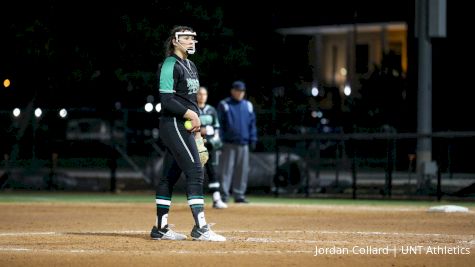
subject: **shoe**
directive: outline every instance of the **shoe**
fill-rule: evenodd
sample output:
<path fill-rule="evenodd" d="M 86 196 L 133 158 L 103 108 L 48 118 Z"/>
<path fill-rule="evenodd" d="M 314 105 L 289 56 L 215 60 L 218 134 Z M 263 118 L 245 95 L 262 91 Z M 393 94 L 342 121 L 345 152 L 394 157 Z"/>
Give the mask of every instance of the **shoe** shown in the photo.
<path fill-rule="evenodd" d="M 228 205 L 221 200 L 217 200 L 219 201 L 214 201 L 213 204 L 213 208 L 219 209 L 223 209 L 228 208 Z"/>
<path fill-rule="evenodd" d="M 234 203 L 235 201 L 235 203 L 244 204 L 248 204 L 249 202 L 244 198 L 237 198 L 239 199 L 235 199 Z"/>
<path fill-rule="evenodd" d="M 152 229 L 150 235 L 153 240 L 186 240 L 188 236 L 178 233 L 169 228 L 172 226 L 167 224 L 164 228 L 160 229 L 159 229 L 155 226 L 154 225 Z"/>
<path fill-rule="evenodd" d="M 218 234 L 211 230 L 210 225 L 211 224 L 207 224 L 200 228 L 199 227 L 195 225 L 193 228 L 191 232 L 191 236 L 193 240 L 202 241 L 207 241 L 222 242 L 227 241 L 225 237 Z"/>

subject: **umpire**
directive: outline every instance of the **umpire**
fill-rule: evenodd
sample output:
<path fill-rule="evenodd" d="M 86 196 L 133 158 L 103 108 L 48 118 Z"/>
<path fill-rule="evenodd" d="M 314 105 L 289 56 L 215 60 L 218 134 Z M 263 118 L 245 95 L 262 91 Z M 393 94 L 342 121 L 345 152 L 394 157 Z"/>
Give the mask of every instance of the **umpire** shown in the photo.
<path fill-rule="evenodd" d="M 218 115 L 220 122 L 220 135 L 224 143 L 222 150 L 221 162 L 220 167 L 222 178 L 223 201 L 229 201 L 231 185 L 235 203 L 248 203 L 245 197 L 247 187 L 249 168 L 249 146 L 254 150 L 256 145 L 257 139 L 256 119 L 252 103 L 244 99 L 246 88 L 245 82 L 240 81 L 236 81 L 232 83 L 231 96 L 221 101 L 218 107 Z"/>

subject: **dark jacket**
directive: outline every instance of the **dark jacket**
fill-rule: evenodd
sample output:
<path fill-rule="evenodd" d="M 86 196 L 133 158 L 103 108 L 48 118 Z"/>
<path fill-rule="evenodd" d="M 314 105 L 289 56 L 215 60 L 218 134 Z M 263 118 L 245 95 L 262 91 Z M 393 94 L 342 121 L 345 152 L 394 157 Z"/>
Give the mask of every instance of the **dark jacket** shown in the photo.
<path fill-rule="evenodd" d="M 220 135 L 224 143 L 241 144 L 239 145 L 255 144 L 257 141 L 256 119 L 252 103 L 246 100 L 237 101 L 229 97 L 220 102 L 218 108 L 218 115 L 221 127 L 220 128 Z"/>

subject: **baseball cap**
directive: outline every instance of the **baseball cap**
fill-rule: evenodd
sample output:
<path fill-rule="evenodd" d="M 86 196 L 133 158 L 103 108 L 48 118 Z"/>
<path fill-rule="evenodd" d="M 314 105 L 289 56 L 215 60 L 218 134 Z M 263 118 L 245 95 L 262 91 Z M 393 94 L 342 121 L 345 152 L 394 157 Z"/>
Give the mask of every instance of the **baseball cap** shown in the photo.
<path fill-rule="evenodd" d="M 232 85 L 232 88 L 235 89 L 244 91 L 246 90 L 246 86 L 244 82 L 237 80 L 239 81 L 234 81 Z"/>

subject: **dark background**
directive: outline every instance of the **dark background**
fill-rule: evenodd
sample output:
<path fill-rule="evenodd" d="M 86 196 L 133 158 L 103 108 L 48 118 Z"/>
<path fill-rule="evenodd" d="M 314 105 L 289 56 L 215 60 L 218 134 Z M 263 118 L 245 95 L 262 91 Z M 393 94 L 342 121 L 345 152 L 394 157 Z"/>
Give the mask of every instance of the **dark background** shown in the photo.
<path fill-rule="evenodd" d="M 416 131 L 417 65 L 417 39 L 413 39 L 414 15 L 414 1 L 319 1 L 311 4 L 300 1 L 288 1 L 259 6 L 252 2 L 188 1 L 135 1 L 102 3 L 98 1 L 6 1 L 1 3 L 1 26 L 0 72 L 2 80 L 8 77 L 12 82 L 12 87 L 0 89 L 0 104 L 4 110 L 25 106 L 33 99 L 38 107 L 53 108 L 91 107 L 101 110 L 114 109 L 116 103 L 120 102 L 122 108 L 142 109 L 148 95 L 157 95 L 155 72 L 158 64 L 163 58 L 163 43 L 173 25 L 191 25 L 198 33 L 197 53 L 191 57 L 200 70 L 201 84 L 210 87 L 210 104 L 215 104 L 229 94 L 230 85 L 234 79 L 243 79 L 248 85 L 248 97 L 261 109 L 270 109 L 272 88 L 293 83 L 302 75 L 308 73 L 307 45 L 308 37 L 298 36 L 285 38 L 275 33 L 275 29 L 283 27 L 380 21 L 404 21 L 408 22 L 409 66 L 407 76 L 408 94 L 406 122 L 401 128 L 405 131 Z M 469 8 L 464 3 L 448 1 L 447 18 L 448 23 L 447 38 L 433 40 L 433 130 L 474 130 L 471 106 L 473 48 L 467 36 L 471 33 Z"/>

